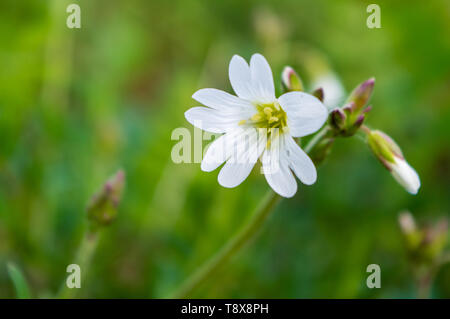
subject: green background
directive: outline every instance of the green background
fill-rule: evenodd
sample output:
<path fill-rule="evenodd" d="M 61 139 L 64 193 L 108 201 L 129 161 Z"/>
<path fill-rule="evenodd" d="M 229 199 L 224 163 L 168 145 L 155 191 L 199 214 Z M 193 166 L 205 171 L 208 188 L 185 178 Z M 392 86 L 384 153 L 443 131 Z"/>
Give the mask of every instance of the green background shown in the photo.
<path fill-rule="evenodd" d="M 92 194 L 120 167 L 127 172 L 127 185 L 117 220 L 104 231 L 80 297 L 164 297 L 200 265 L 243 225 L 269 187 L 257 169 L 238 189 L 223 189 L 217 182 L 217 172 L 203 173 L 199 164 L 174 164 L 171 160 L 171 131 L 178 126 L 193 129 L 182 114 L 197 103 L 190 97 L 198 88 L 213 87 L 232 92 L 226 71 L 233 53 L 249 59 L 254 52 L 262 53 L 272 65 L 277 87 L 283 65 L 295 66 L 307 84 L 312 82 L 310 55 L 324 57 L 348 91 L 371 76 L 377 78 L 368 125 L 387 132 L 399 143 L 406 157 L 421 177 L 422 186 L 416 197 L 405 192 L 373 156 L 359 138 L 337 140 L 330 156 L 318 171 L 318 182 L 312 186 L 300 185 L 295 198 L 282 201 L 258 238 L 191 297 L 252 298 L 376 298 L 415 297 L 415 290 L 397 223 L 398 212 L 408 208 L 420 221 L 432 221 L 450 212 L 450 1 L 380 1 L 382 29 L 367 29 L 367 1 L 241 1 L 172 1 L 2 0 L 0 4 L 0 298 L 16 296 L 5 265 L 12 260 L 24 272 L 34 297 L 51 296 L 66 278 L 66 266 L 71 263 L 86 226 L 85 207 Z M 441 269 L 432 290 L 434 297 L 450 297 L 450 266 Z M 66 28 L 66 5 L 77 2 L 81 8 L 82 29 Z M 373 263 L 381 265 L 381 289 L 366 288 L 366 266 Z"/>

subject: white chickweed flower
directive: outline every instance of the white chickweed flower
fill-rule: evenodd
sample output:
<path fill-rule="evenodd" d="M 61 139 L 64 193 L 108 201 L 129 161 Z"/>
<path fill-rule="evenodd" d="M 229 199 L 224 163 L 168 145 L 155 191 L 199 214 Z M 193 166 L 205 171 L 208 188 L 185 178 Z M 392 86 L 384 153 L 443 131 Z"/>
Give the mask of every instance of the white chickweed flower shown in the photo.
<path fill-rule="evenodd" d="M 274 191 L 283 197 L 291 197 L 297 192 L 297 184 L 293 173 L 305 184 L 309 185 L 315 183 L 317 176 L 316 168 L 311 160 L 295 141 L 293 137 L 302 137 L 316 132 L 327 120 L 327 109 L 315 96 L 302 92 L 288 92 L 276 98 L 271 68 L 265 58 L 259 54 L 253 54 L 249 65 L 242 57 L 234 55 L 229 66 L 229 76 L 231 84 L 237 96 L 215 89 L 202 89 L 194 93 L 191 97 L 208 107 L 195 107 L 188 110 L 185 114 L 186 119 L 195 126 L 206 131 L 224 134 L 214 141 L 207 150 L 201 164 L 201 169 L 208 172 L 213 171 L 225 162 L 218 176 L 218 183 L 225 187 L 236 187 L 247 178 L 259 158 L 262 163 L 262 169 L 267 181 Z"/>

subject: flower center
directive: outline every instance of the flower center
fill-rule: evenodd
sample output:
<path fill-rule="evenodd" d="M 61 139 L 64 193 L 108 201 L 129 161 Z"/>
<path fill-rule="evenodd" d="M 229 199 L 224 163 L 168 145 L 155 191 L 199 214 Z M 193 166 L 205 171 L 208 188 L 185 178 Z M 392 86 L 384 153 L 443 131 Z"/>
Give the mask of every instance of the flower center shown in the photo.
<path fill-rule="evenodd" d="M 251 122 L 255 127 L 271 129 L 276 128 L 283 130 L 287 127 L 287 118 L 286 114 L 277 101 L 273 103 L 265 104 L 257 104 L 255 105 L 257 112 L 250 118 L 249 122 Z"/>

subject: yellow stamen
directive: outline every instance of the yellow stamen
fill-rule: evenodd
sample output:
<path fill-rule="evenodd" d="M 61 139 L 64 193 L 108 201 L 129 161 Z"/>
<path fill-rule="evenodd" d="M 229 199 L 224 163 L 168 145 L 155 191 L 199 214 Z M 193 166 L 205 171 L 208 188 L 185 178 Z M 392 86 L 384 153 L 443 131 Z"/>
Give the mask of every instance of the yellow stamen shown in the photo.
<path fill-rule="evenodd" d="M 238 125 L 242 125 L 246 123 L 246 120 L 243 120 L 239 121 Z"/>
<path fill-rule="evenodd" d="M 252 124 L 259 128 L 267 128 L 265 129 L 277 128 L 283 130 L 287 128 L 287 116 L 286 114 L 277 101 L 272 102 L 274 103 L 256 104 L 255 105 L 257 113 L 252 116 L 250 121 L 254 122 Z"/>
<path fill-rule="evenodd" d="M 272 114 L 272 109 L 269 107 L 265 107 L 263 111 L 264 111 L 265 114 L 270 117 Z"/>
<path fill-rule="evenodd" d="M 251 118 L 253 121 L 257 122 L 261 120 L 262 118 L 262 116 L 258 113 L 254 114 Z"/>
<path fill-rule="evenodd" d="M 279 121 L 279 118 L 277 117 L 271 116 L 273 117 L 270 117 L 268 121 L 269 123 L 269 124 Z"/>

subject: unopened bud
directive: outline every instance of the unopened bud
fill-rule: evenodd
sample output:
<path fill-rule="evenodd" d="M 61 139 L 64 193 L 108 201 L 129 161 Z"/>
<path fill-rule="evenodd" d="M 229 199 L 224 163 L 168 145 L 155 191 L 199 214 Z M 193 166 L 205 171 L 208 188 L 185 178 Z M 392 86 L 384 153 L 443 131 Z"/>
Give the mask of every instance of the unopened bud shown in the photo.
<path fill-rule="evenodd" d="M 319 88 L 315 90 L 312 93 L 312 95 L 316 97 L 322 102 L 324 101 L 324 90 L 321 88 Z"/>
<path fill-rule="evenodd" d="M 303 91 L 304 87 L 300 77 L 299 76 L 294 70 L 294 69 L 288 66 L 286 66 L 283 71 L 282 74 L 282 81 L 281 81 L 283 89 L 285 92 L 298 91 Z"/>
<path fill-rule="evenodd" d="M 405 242 L 406 246 L 410 253 L 416 257 L 418 255 L 416 251 L 420 246 L 423 240 L 424 236 L 422 230 L 417 227 L 414 218 L 410 212 L 406 211 L 400 213 L 398 219 L 399 225 L 403 235 Z"/>
<path fill-rule="evenodd" d="M 335 129 L 339 131 L 345 128 L 346 118 L 347 117 L 343 110 L 342 110 L 338 108 L 331 111 L 330 116 L 330 125 Z"/>
<path fill-rule="evenodd" d="M 358 111 L 362 109 L 367 103 L 370 98 L 373 91 L 374 86 L 375 82 L 375 78 L 371 78 L 357 86 L 352 92 L 349 97 L 347 102 L 354 102 L 354 111 Z"/>
<path fill-rule="evenodd" d="M 93 196 L 87 208 L 88 219 L 93 223 L 93 226 L 102 226 L 110 223 L 116 218 L 118 206 L 122 197 L 125 181 L 125 176 L 124 171 L 120 170 L 109 179 L 98 193 Z"/>
<path fill-rule="evenodd" d="M 363 123 L 365 119 L 365 115 L 363 114 L 362 114 L 358 116 L 356 120 L 353 124 L 353 129 L 357 130 Z"/>
<path fill-rule="evenodd" d="M 404 212 L 399 215 L 399 223 L 410 257 L 416 263 L 427 265 L 433 264 L 440 259 L 447 243 L 448 229 L 448 220 L 444 218 L 432 224 L 417 226 L 412 215 L 408 212 Z"/>
<path fill-rule="evenodd" d="M 391 173 L 398 183 L 404 187 L 410 194 L 417 194 L 418 190 L 420 187 L 420 180 L 418 175 L 414 169 L 410 166 L 404 158 L 402 153 L 399 147 L 389 136 L 382 132 L 377 130 L 368 132 L 367 138 L 369 146 L 375 155 L 380 161 Z"/>

